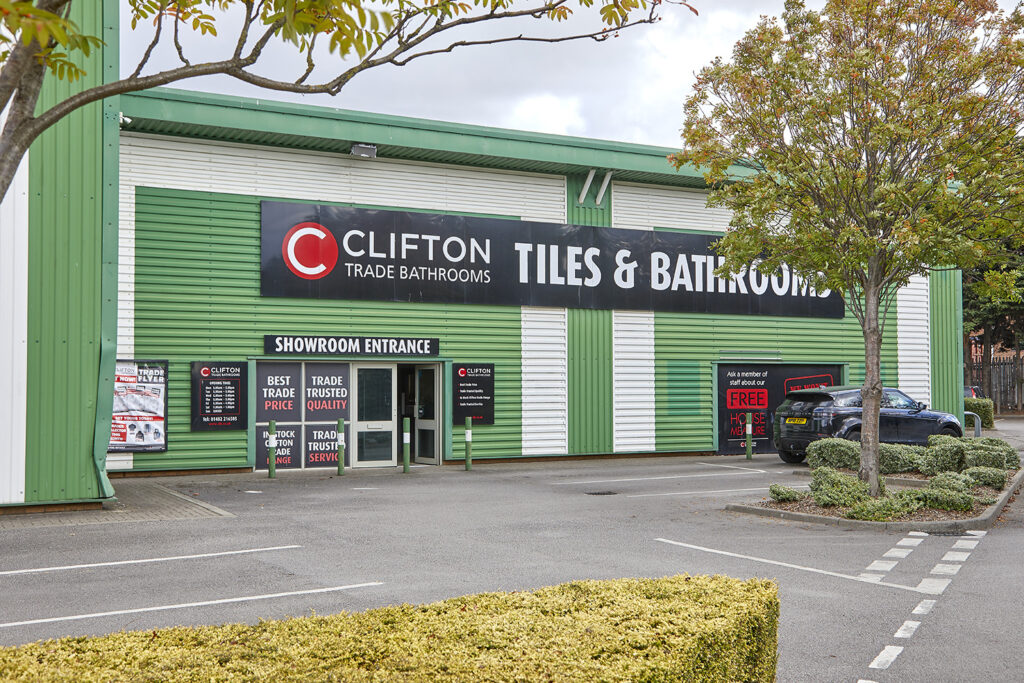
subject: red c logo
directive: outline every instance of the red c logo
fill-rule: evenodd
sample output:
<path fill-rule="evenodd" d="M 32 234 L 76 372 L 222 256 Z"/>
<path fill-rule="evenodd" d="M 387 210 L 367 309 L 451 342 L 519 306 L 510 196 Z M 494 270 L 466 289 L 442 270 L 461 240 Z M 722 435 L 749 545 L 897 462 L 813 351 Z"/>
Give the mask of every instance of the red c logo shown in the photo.
<path fill-rule="evenodd" d="M 338 255 L 338 246 L 333 234 L 323 226 L 314 222 L 303 222 L 292 227 L 285 236 L 282 246 L 282 253 L 286 266 L 298 277 L 309 280 L 323 278 L 331 272 L 337 263 Z"/>
<path fill-rule="evenodd" d="M 464 377 L 468 374 L 467 373 L 465 368 L 461 368 L 458 370 L 458 374 L 460 377 Z"/>
<path fill-rule="evenodd" d="M 209 377 L 211 373 L 210 374 L 210 369 L 207 367 L 203 367 L 200 372 L 201 376 L 205 377 Z"/>

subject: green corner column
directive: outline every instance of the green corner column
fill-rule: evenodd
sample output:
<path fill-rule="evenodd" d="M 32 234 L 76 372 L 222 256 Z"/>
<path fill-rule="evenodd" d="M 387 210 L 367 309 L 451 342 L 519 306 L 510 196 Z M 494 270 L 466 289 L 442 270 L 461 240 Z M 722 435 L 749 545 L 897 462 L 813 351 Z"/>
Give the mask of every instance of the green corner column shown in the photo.
<path fill-rule="evenodd" d="M 962 273 L 958 269 L 931 272 L 929 287 L 929 310 L 931 365 L 931 395 L 932 405 L 935 409 L 952 413 L 963 422 L 963 406 Z"/>

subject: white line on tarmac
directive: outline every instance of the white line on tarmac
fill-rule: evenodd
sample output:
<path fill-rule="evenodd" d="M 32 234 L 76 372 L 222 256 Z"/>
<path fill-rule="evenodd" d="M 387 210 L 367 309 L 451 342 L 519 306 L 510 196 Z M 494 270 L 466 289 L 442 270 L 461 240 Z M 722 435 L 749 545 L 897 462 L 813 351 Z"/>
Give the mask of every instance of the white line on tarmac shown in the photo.
<path fill-rule="evenodd" d="M 924 539 L 922 538 L 904 538 L 896 543 L 897 546 L 906 547 L 915 547 L 920 545 Z"/>
<path fill-rule="evenodd" d="M 355 584 L 325 588 L 296 591 L 232 598 L 131 609 L 28 620 L 16 622 L 0 623 L 0 628 L 5 628 L 30 625 L 97 618 L 130 614 L 179 609 L 270 599 L 300 595 L 334 592 L 358 588 L 383 585 L 383 582 L 369 582 L 367 583 Z"/>
<path fill-rule="evenodd" d="M 679 475 L 675 475 L 612 479 L 563 482 L 556 482 L 552 485 L 558 486 L 571 485 L 626 482 L 645 481 L 666 480 L 690 478 L 718 477 L 727 476 L 735 476 L 749 474 L 748 472 L 731 472 L 729 473 L 714 473 Z"/>
<path fill-rule="evenodd" d="M 916 615 L 925 615 L 929 614 L 931 610 L 937 602 L 936 600 L 924 599 L 916 606 L 912 613 Z"/>
<path fill-rule="evenodd" d="M 934 566 L 930 573 L 934 575 L 953 575 L 957 574 L 961 567 L 961 565 L 947 564 L 939 563 Z"/>
<path fill-rule="evenodd" d="M 701 464 L 714 467 L 718 467 L 736 469 L 749 471 L 759 473 L 764 473 L 768 472 L 765 470 L 748 467 L 721 464 L 702 462 L 698 464 Z"/>
<path fill-rule="evenodd" d="M 958 540 L 953 544 L 952 548 L 958 550 L 969 550 L 974 549 L 978 545 L 979 541 L 975 540 Z"/>
<path fill-rule="evenodd" d="M 912 532 L 908 532 L 908 536 L 910 536 L 927 537 L 929 534 L 925 532 L 915 531 L 910 531 Z"/>
<path fill-rule="evenodd" d="M 949 579 L 944 579 L 924 578 L 919 583 L 916 589 L 917 591 L 928 594 L 938 595 L 942 594 L 952 581 Z"/>
<path fill-rule="evenodd" d="M 921 623 L 920 621 L 906 620 L 894 635 L 895 638 L 908 638 L 912 637 Z"/>
<path fill-rule="evenodd" d="M 870 664 L 868 668 L 879 669 L 887 669 L 905 648 L 898 646 L 886 646 L 883 650 Z"/>
<path fill-rule="evenodd" d="M 889 550 L 884 553 L 883 557 L 905 558 L 914 550 L 911 548 L 894 548 Z"/>
<path fill-rule="evenodd" d="M 743 559 L 805 571 L 859 582 L 896 588 L 913 592 L 932 592 L 927 590 L 922 590 L 918 587 L 913 587 L 865 578 L 860 576 L 854 576 L 763 558 L 751 556 L 720 550 L 684 543 L 656 537 L 656 541 L 668 544 L 720 555 Z"/>
<path fill-rule="evenodd" d="M 962 562 L 967 560 L 971 554 L 970 552 L 960 552 L 950 551 L 945 554 L 942 558 L 942 562 Z"/>
<path fill-rule="evenodd" d="M 635 494 L 627 495 L 626 498 L 651 497 L 710 494 L 740 492 L 765 491 L 769 490 L 769 487 L 759 487 L 755 488 L 732 489 L 720 490 L 693 491 L 681 492 L 654 493 L 648 494 Z M 797 489 L 809 487 L 806 485 L 791 487 Z"/>
<path fill-rule="evenodd" d="M 868 571 L 874 571 L 887 572 L 892 570 L 897 565 L 898 561 L 888 560 L 875 560 L 865 569 Z"/>
<path fill-rule="evenodd" d="M 288 545 L 282 546 L 257 548 L 231 551 L 186 555 L 106 562 L 25 569 L 0 571 L 0 576 L 49 572 L 89 568 L 151 563 L 193 559 L 198 559 L 284 550 L 301 548 L 301 545 Z"/>

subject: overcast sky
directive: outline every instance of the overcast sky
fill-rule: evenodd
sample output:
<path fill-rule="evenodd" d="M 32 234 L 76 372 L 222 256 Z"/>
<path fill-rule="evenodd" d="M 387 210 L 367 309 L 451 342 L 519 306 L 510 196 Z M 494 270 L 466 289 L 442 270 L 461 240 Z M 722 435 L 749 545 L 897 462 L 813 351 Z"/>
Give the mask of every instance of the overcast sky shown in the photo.
<path fill-rule="evenodd" d="M 660 24 L 632 28 L 617 38 L 600 43 L 589 40 L 558 44 L 522 43 L 464 48 L 451 53 L 426 57 L 401 68 L 385 66 L 361 73 L 336 96 L 303 96 L 266 91 L 223 77 L 185 81 L 173 87 L 283 100 L 390 114 L 676 147 L 679 143 L 682 104 L 691 87 L 694 73 L 717 56 L 728 56 L 734 43 L 763 15 L 779 16 L 785 0 L 690 0 L 700 13 L 697 17 L 684 7 L 666 4 Z M 148 28 L 131 33 L 129 20 L 123 16 L 122 71 L 130 71 L 145 45 Z M 272 55 L 270 73 L 282 77 L 293 64 L 283 50 Z M 156 64 L 171 64 L 169 53 L 155 55 Z M 809 7 L 821 8 L 824 0 L 808 0 Z M 542 27 L 546 30 L 565 30 L 565 24 Z"/>

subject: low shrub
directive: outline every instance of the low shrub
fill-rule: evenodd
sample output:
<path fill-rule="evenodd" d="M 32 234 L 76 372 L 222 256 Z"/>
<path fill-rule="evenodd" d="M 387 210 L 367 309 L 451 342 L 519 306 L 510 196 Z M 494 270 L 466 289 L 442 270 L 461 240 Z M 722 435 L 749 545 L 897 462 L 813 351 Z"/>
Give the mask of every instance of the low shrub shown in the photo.
<path fill-rule="evenodd" d="M 943 472 L 958 472 L 963 469 L 965 445 L 958 439 L 950 437 L 942 437 L 934 441 L 934 445 L 929 445 L 925 452 L 917 458 L 917 468 L 919 472 L 928 475 L 933 475 Z M 931 436 L 928 443 L 933 443 Z"/>
<path fill-rule="evenodd" d="M 918 499 L 928 508 L 955 511 L 970 511 L 973 507 L 974 498 L 969 494 L 942 488 L 929 488 L 916 491 Z"/>
<path fill-rule="evenodd" d="M 989 428 L 994 427 L 994 404 L 992 399 L 964 398 L 964 410 L 975 413 L 981 418 L 982 427 Z M 974 421 L 973 417 L 965 416 L 965 428 L 974 430 Z"/>
<path fill-rule="evenodd" d="M 1005 467 L 1009 469 L 1016 469 L 1020 467 L 1020 453 L 1011 445 L 1002 439 L 991 437 L 984 437 L 976 439 L 965 439 L 966 443 L 982 445 L 1003 453 L 1005 457 Z"/>
<path fill-rule="evenodd" d="M 845 516 L 850 519 L 870 521 L 890 521 L 906 517 L 922 507 L 923 503 L 918 497 L 916 491 L 899 491 L 891 496 L 865 500 L 853 506 L 846 512 Z"/>
<path fill-rule="evenodd" d="M 967 477 L 972 481 L 974 486 L 986 486 L 1000 490 L 1005 487 L 1007 478 L 1006 471 L 1000 468 L 980 467 L 973 467 L 965 470 L 962 474 Z"/>
<path fill-rule="evenodd" d="M 809 444 L 806 452 L 808 465 L 812 470 L 824 466 L 835 468 L 843 468 L 857 470 L 860 466 L 860 446 L 858 442 L 835 438 L 827 438 L 814 441 Z"/>
<path fill-rule="evenodd" d="M 923 447 L 899 444 L 893 444 L 881 443 L 879 447 L 879 466 L 881 474 L 891 474 L 915 471 L 918 466 L 918 458 L 927 451 Z"/>
<path fill-rule="evenodd" d="M 933 434 L 928 436 L 927 441 L 928 447 L 936 446 L 943 443 L 960 443 L 960 438 L 945 434 Z"/>
<path fill-rule="evenodd" d="M 794 502 L 807 497 L 808 493 L 778 484 L 771 484 L 769 488 L 770 497 L 777 502 Z"/>
<path fill-rule="evenodd" d="M 928 484 L 928 489 L 943 489 L 965 493 L 969 493 L 974 484 L 973 479 L 967 476 L 953 472 L 942 472 L 931 479 Z"/>
<path fill-rule="evenodd" d="M 1006 456 L 1004 452 L 996 449 L 981 445 L 968 447 L 964 460 L 964 468 L 983 467 L 1006 470 Z"/>
<path fill-rule="evenodd" d="M 813 471 L 810 485 L 811 495 L 818 505 L 824 507 L 836 506 L 849 507 L 870 498 L 868 485 L 854 476 L 841 473 L 830 467 L 822 466 Z"/>
<path fill-rule="evenodd" d="M 452 682 L 461 681 L 774 681 L 776 676 L 779 601 L 775 582 L 759 579 L 743 581 L 722 576 L 677 576 L 668 578 L 577 581 L 534 591 L 469 595 L 422 606 L 398 605 L 357 613 L 191 628 L 183 627 L 54 640 L 0 650 L 0 670 L 5 681 L 154 681 L 158 680 L 362 681 Z"/>

